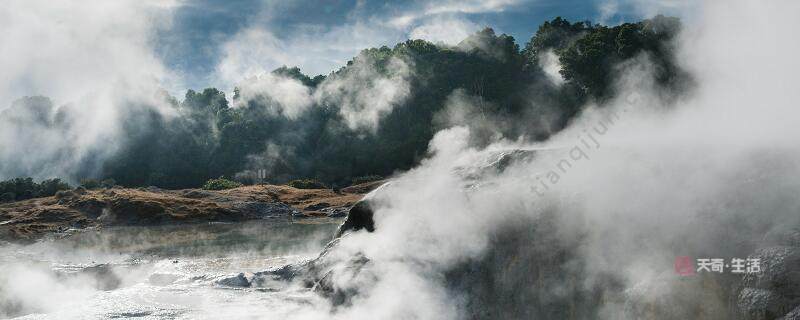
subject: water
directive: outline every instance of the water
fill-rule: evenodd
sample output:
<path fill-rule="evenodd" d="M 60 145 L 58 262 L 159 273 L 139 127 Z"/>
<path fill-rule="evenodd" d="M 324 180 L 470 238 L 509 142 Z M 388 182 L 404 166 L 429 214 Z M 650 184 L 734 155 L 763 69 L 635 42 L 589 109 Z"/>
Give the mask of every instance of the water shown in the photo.
<path fill-rule="evenodd" d="M 84 231 L 59 239 L 51 239 L 24 246 L 7 244 L 0 247 L 0 316 L 18 319 L 280 319 L 317 309 L 308 306 L 326 303 L 308 289 L 285 283 L 259 288 L 234 288 L 217 285 L 216 280 L 243 272 L 255 272 L 314 257 L 331 238 L 337 226 L 336 221 L 325 221 L 314 223 L 282 223 L 256 221 L 243 223 L 176 226 L 107 228 L 99 231 Z"/>

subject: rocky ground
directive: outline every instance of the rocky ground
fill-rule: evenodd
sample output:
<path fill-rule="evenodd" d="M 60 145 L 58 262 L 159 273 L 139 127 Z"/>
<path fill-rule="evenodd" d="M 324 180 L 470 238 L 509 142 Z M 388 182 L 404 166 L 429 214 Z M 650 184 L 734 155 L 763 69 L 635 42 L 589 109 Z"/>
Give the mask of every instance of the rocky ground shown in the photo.
<path fill-rule="evenodd" d="M 0 204 L 0 239 L 7 241 L 33 241 L 46 235 L 74 229 L 109 226 L 134 225 L 154 225 L 211 222 L 223 222 L 259 219 L 275 219 L 292 220 L 325 217 L 337 218 L 346 216 L 347 210 L 365 194 L 382 182 L 372 182 L 345 188 L 336 192 L 329 189 L 298 189 L 286 186 L 270 185 L 256 185 L 218 191 L 196 189 L 166 190 L 155 188 L 112 188 L 96 190 L 77 189 L 59 192 L 57 196 Z"/>

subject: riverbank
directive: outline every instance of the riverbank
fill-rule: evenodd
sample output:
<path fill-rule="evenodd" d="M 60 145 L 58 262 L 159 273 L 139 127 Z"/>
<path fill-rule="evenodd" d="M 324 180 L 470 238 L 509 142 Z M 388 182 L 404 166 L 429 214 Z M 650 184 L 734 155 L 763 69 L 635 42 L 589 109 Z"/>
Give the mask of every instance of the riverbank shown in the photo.
<path fill-rule="evenodd" d="M 31 242 L 50 234 L 64 233 L 71 230 L 109 226 L 148 225 L 164 225 L 211 222 L 230 222 L 260 219 L 275 219 L 292 221 L 325 218 L 343 218 L 350 207 L 381 182 L 377 181 L 349 187 L 336 192 L 330 189 L 299 189 L 287 186 L 271 185 L 256 185 L 216 191 L 198 189 L 166 190 L 155 188 L 123 188 L 119 187 L 94 190 L 79 189 L 60 192 L 54 196 L 0 204 L 0 240 L 15 242 Z"/>

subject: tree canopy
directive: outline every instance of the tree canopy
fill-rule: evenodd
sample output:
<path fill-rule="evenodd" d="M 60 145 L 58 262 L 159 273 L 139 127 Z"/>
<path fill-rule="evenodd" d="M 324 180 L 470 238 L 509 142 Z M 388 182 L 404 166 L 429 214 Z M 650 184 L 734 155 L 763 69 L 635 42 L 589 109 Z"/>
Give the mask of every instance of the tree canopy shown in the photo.
<path fill-rule="evenodd" d="M 335 187 L 362 176 L 386 176 L 413 166 L 424 157 L 429 143 L 435 132 L 448 126 L 467 123 L 475 126 L 475 144 L 486 143 L 497 137 L 545 139 L 565 126 L 589 99 L 602 100 L 612 97 L 617 65 L 645 54 L 654 64 L 658 83 L 678 95 L 690 80 L 688 75 L 676 66 L 671 42 L 681 28 L 678 18 L 658 17 L 611 27 L 584 22 L 572 23 L 560 17 L 543 23 L 521 50 L 513 37 L 485 28 L 454 46 L 439 45 L 423 40 L 409 40 L 393 46 L 366 49 L 340 69 L 326 76 L 309 77 L 296 67 L 282 67 L 273 71 L 270 78 L 246 79 L 230 97 L 218 89 L 188 90 L 181 101 L 163 94 L 167 103 L 177 116 L 166 116 L 155 108 L 138 108 L 127 113 L 121 123 L 124 140 L 117 143 L 121 146 L 112 156 L 101 161 L 99 170 L 75 178 L 113 179 L 124 186 L 156 186 L 166 188 L 198 187 L 214 177 L 232 177 L 243 182 L 252 182 L 254 172 L 266 171 L 267 181 L 275 183 L 301 179 L 314 179 Z M 27 98 L 27 120 L 42 126 L 57 126 L 58 111 L 46 97 Z M 541 56 L 550 50 L 557 56 L 563 83 L 555 83 L 544 75 Z M 370 128 L 354 127 L 350 117 L 359 112 L 366 113 L 378 124 Z M 11 107 L 1 117 L 20 117 Z M 266 92 L 257 96 L 246 94 L 257 87 Z"/>

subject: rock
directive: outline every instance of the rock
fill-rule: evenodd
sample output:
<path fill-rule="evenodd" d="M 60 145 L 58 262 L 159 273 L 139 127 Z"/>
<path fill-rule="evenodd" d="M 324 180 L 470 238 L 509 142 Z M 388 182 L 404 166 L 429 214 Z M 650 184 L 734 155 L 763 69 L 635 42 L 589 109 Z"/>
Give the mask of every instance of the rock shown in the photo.
<path fill-rule="evenodd" d="M 331 206 L 331 204 L 326 202 L 320 202 L 315 204 L 307 206 L 306 208 L 303 208 L 307 211 L 318 211 L 327 208 Z"/>
<path fill-rule="evenodd" d="M 222 279 L 215 282 L 219 285 L 231 287 L 251 287 L 250 279 L 243 273 L 239 273 L 238 275 L 231 277 Z"/>
<path fill-rule="evenodd" d="M 737 305 L 741 313 L 748 319 L 773 319 L 785 315 L 788 310 L 787 304 L 789 300 L 778 294 L 769 290 L 753 288 L 744 288 L 739 294 Z"/>
<path fill-rule="evenodd" d="M 790 312 L 785 315 L 784 317 L 780 318 L 780 320 L 800 320 L 800 305 L 797 306 L 797 307 Z"/>
<path fill-rule="evenodd" d="M 372 233 L 374 230 L 373 210 L 369 201 L 362 200 L 356 203 L 349 211 L 346 219 L 338 229 L 334 237 L 341 237 L 345 232 L 352 231 L 357 231 L 364 229 Z"/>
<path fill-rule="evenodd" d="M 742 285 L 746 287 L 766 289 L 775 291 L 779 294 L 795 298 L 800 298 L 800 247 L 780 246 L 770 247 L 757 249 L 756 252 L 749 258 L 756 258 L 760 259 L 761 269 L 759 273 L 746 274 L 742 281 Z"/>
<path fill-rule="evenodd" d="M 327 217 L 332 218 L 337 218 L 346 217 L 348 214 L 349 209 L 341 208 L 327 208 L 322 211 L 325 212 Z"/>
<path fill-rule="evenodd" d="M 73 191 L 67 190 L 59 190 L 61 191 L 57 191 L 55 195 L 55 198 L 60 200 L 61 199 L 71 198 L 75 196 L 76 195 Z"/>
<path fill-rule="evenodd" d="M 189 198 L 196 199 L 207 198 L 213 195 L 209 192 L 203 191 L 201 190 L 191 189 L 189 190 L 184 190 L 183 192 L 183 196 Z"/>
<path fill-rule="evenodd" d="M 800 247 L 800 228 L 790 228 L 786 229 L 781 228 L 773 230 L 768 233 L 765 236 L 763 240 L 764 244 L 768 246 L 781 246 Z"/>
<path fill-rule="evenodd" d="M 347 218 L 338 229 L 334 237 L 336 238 L 340 237 L 345 233 L 351 231 L 358 231 L 363 229 L 369 232 L 374 232 L 374 222 L 373 218 L 374 212 L 374 207 L 378 205 L 377 199 L 382 192 L 387 192 L 391 185 L 391 182 L 387 182 L 377 188 L 366 195 L 348 210 Z"/>
<path fill-rule="evenodd" d="M 295 210 L 295 211 L 292 212 L 292 218 L 302 219 L 306 218 L 310 218 L 313 217 L 306 214 L 303 212 Z"/>
<path fill-rule="evenodd" d="M 736 305 L 743 319 L 795 319 L 800 320 L 800 311 L 797 307 L 800 303 L 800 233 L 796 227 L 769 232 L 764 238 L 763 243 L 768 246 L 757 249 L 749 258 L 756 258 L 760 259 L 761 272 L 757 273 L 745 274 L 740 283 Z"/>

